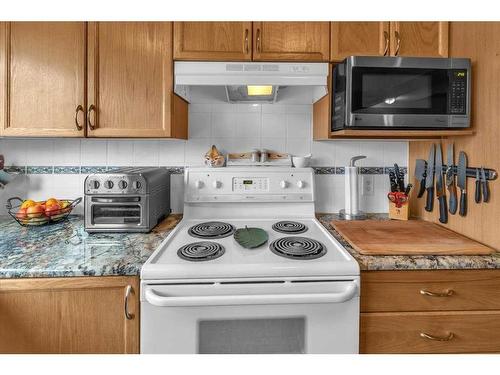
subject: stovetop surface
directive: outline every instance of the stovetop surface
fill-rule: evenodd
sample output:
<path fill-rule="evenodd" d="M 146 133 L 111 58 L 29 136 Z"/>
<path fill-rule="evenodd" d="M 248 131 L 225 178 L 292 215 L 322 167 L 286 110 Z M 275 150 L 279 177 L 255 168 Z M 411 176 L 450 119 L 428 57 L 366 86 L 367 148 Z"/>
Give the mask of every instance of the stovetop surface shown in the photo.
<path fill-rule="evenodd" d="M 239 278 L 274 277 L 356 276 L 360 275 L 357 262 L 348 253 L 326 230 L 316 219 L 310 218 L 300 219 L 287 217 L 272 219 L 227 219 L 215 218 L 208 220 L 183 219 L 172 233 L 158 248 L 142 268 L 141 278 L 152 280 L 193 279 Z M 232 235 L 224 238 L 212 239 L 203 239 L 190 236 L 188 231 L 191 226 L 209 221 L 219 221 L 231 224 L 237 228 L 254 227 L 265 229 L 270 239 L 263 245 L 254 249 L 245 249 L 237 243 Z M 326 252 L 323 256 L 313 259 L 292 259 L 283 257 L 273 253 L 268 245 L 275 240 L 281 238 L 294 236 L 311 238 L 318 241 L 326 248 Z M 224 254 L 216 259 L 194 262 L 179 257 L 177 253 L 182 246 L 201 241 L 216 242 L 224 247 Z M 307 225 L 307 231 L 296 234 L 278 233 L 271 226 L 281 220 L 290 220 Z"/>

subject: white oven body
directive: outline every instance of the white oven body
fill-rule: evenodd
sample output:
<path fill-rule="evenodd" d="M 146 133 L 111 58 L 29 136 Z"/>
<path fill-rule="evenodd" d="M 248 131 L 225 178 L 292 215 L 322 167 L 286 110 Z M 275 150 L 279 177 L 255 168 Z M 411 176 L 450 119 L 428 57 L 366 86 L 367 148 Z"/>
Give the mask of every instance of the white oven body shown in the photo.
<path fill-rule="evenodd" d="M 359 341 L 359 278 L 318 278 L 247 280 L 190 281 L 168 282 L 143 281 L 141 292 L 141 353 L 182 354 L 226 354 L 230 353 L 261 354 L 312 353 L 323 354 L 358 353 Z"/>

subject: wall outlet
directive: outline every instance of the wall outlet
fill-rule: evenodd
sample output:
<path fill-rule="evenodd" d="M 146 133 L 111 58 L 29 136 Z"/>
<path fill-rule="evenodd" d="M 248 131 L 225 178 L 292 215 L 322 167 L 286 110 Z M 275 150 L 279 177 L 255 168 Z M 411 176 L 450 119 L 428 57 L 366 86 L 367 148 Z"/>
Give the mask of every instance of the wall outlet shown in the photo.
<path fill-rule="evenodd" d="M 374 176 L 372 175 L 362 175 L 362 195 L 365 196 L 370 196 L 374 195 Z"/>

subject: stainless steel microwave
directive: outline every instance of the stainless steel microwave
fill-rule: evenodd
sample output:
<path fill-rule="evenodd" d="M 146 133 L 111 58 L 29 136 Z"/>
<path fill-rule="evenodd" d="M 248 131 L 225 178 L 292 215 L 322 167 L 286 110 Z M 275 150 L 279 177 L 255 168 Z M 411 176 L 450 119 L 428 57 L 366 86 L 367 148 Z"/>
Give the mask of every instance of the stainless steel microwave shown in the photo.
<path fill-rule="evenodd" d="M 462 58 L 426 58 L 404 57 L 365 57 L 351 56 L 333 68 L 332 131 L 344 129 L 432 129 L 466 128 L 470 126 L 471 64 L 470 59 Z"/>

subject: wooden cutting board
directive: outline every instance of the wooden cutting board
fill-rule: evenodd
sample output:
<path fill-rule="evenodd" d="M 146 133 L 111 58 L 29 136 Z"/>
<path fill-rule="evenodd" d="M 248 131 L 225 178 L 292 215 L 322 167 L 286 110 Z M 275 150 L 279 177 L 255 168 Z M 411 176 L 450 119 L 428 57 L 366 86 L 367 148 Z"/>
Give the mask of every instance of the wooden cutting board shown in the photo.
<path fill-rule="evenodd" d="M 352 247 L 362 254 L 367 255 L 486 255 L 496 252 L 493 249 L 434 223 L 418 220 L 401 221 L 389 220 L 363 220 L 359 221 L 332 221 L 331 225 L 349 242 Z"/>

